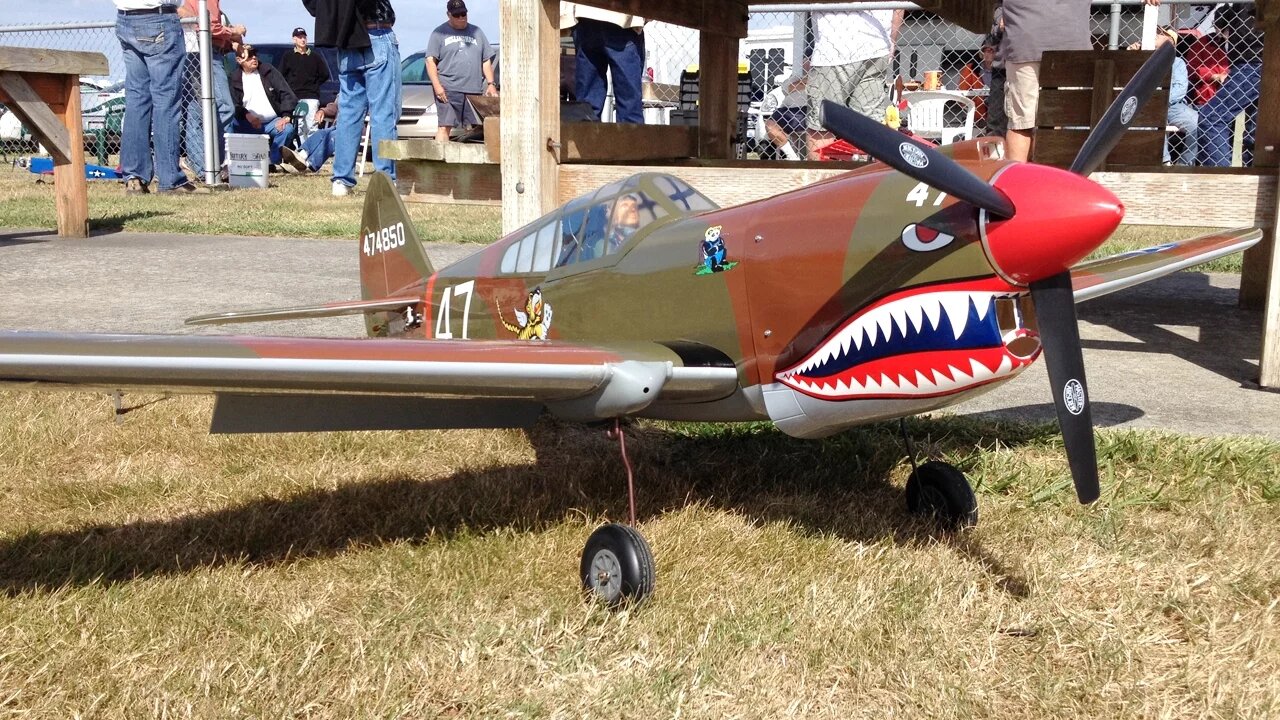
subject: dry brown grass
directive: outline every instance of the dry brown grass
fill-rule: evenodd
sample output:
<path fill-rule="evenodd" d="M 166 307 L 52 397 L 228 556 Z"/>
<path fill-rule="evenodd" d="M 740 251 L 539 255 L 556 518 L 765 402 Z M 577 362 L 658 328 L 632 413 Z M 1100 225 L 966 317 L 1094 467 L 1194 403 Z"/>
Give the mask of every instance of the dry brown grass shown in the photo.
<path fill-rule="evenodd" d="M 944 419 L 912 421 L 913 432 L 930 453 L 963 463 L 978 484 L 984 520 L 977 530 L 957 538 L 940 537 L 904 514 L 900 489 L 906 472 L 892 426 L 877 426 L 821 442 L 792 441 L 763 426 L 635 424 L 627 444 L 637 465 L 643 528 L 659 559 L 658 591 L 647 606 L 615 615 L 582 602 L 576 590 L 577 556 L 590 529 L 603 518 L 626 516 L 616 449 L 596 431 L 544 422 L 531 433 L 490 431 L 207 437 L 209 402 L 198 397 L 159 401 L 113 424 L 106 400 L 92 395 L 0 392 L 0 586 L 0 709 L 21 717 L 1075 717 L 1272 717 L 1280 713 L 1280 445 L 1250 439 L 1195 439 L 1135 432 L 1101 432 L 1105 501 L 1084 509 L 1071 500 L 1058 438 L 1048 429 Z"/>

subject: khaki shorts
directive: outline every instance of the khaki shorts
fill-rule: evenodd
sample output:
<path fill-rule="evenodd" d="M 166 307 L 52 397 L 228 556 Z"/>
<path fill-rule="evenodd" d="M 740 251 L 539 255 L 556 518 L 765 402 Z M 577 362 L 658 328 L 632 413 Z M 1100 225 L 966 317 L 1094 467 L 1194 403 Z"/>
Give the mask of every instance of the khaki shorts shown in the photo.
<path fill-rule="evenodd" d="M 811 68 L 808 76 L 807 89 L 809 112 L 808 127 L 815 131 L 824 131 L 821 121 L 821 105 L 824 100 L 830 100 L 878 121 L 883 121 L 892 75 L 892 58 L 887 55 L 840 66 L 819 66 Z"/>
<path fill-rule="evenodd" d="M 1011 63 L 1006 64 L 1006 80 L 1004 105 L 1008 122 L 1008 128 L 1012 130 L 1029 130 L 1035 127 L 1036 110 L 1038 103 L 1040 62 L 1024 63 Z"/>

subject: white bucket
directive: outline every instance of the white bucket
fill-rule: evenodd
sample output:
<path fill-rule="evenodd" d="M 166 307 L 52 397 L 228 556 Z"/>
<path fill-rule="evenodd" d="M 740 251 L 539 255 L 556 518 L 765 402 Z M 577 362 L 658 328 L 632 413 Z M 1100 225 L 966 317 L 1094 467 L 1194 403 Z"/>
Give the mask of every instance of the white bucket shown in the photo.
<path fill-rule="evenodd" d="M 228 178 L 230 187 L 268 188 L 269 156 L 269 137 L 264 134 L 245 134 L 228 133 L 224 134 L 228 168 Z"/>

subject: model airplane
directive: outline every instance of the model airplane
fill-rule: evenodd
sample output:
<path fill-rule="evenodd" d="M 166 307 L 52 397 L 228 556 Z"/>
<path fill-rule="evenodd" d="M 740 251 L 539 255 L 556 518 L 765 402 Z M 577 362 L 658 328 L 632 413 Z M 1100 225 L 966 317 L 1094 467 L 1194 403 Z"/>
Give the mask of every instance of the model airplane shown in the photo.
<path fill-rule="evenodd" d="M 977 158 L 976 143 L 931 148 L 836 105 L 825 106 L 825 124 L 832 131 L 882 162 L 796 191 L 724 210 L 670 174 L 643 173 L 585 195 L 448 268 L 432 269 L 391 181 L 378 174 L 369 185 L 358 246 L 363 300 L 319 306 L 193 317 L 192 324 L 363 314 L 372 339 L 0 333 L 0 381 L 216 393 L 212 432 L 264 432 L 529 426 L 544 412 L 576 421 L 613 421 L 630 416 L 699 421 L 771 421 L 791 436 L 816 439 L 859 424 L 908 416 L 952 405 L 1010 380 L 1044 354 L 1079 500 L 1089 503 L 1099 495 L 1095 450 L 1074 303 L 1248 247 L 1261 236 L 1252 229 L 1220 233 L 1072 267 L 1106 240 L 1124 216 L 1116 197 L 1085 177 L 1100 163 L 1169 66 L 1171 53 L 1155 53 L 1092 134 L 1071 170 Z M 606 524 L 589 538 L 580 565 L 583 587 L 612 604 L 643 599 L 654 587 L 654 562 L 647 544 L 634 527 L 634 492 L 628 475 L 632 525 Z M 905 489 L 909 506 L 955 528 L 976 522 L 976 499 L 964 475 L 949 465 L 933 462 L 914 467 Z"/>

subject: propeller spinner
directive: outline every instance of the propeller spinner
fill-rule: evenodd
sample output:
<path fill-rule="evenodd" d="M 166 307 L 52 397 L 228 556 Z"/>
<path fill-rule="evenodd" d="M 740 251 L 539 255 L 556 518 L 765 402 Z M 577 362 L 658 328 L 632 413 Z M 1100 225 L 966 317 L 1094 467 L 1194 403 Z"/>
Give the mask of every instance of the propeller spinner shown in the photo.
<path fill-rule="evenodd" d="M 997 268 L 1011 281 L 1029 285 L 1036 311 L 1057 414 L 1078 499 L 1083 504 L 1096 500 L 1100 495 L 1096 451 L 1082 351 L 1069 268 L 1109 236 L 1123 217 L 1123 205 L 1108 191 L 1086 178 L 1116 145 L 1141 106 L 1170 74 L 1174 51 L 1170 44 L 1157 49 L 1128 83 L 1087 138 L 1068 172 L 1034 164 L 1011 164 L 991 185 L 939 151 L 828 100 L 823 103 L 823 125 L 831 132 L 893 168 L 986 212 L 992 221 L 988 228 L 988 242 Z"/>

